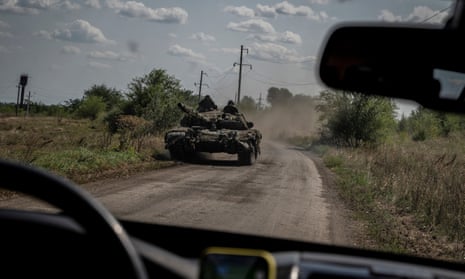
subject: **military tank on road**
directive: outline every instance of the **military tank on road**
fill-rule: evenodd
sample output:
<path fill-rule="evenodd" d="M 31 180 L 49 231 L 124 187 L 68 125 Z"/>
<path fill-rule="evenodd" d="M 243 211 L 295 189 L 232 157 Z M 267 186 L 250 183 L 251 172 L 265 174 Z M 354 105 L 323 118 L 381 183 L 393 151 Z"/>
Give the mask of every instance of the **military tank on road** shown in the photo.
<path fill-rule="evenodd" d="M 211 110 L 195 110 L 180 102 L 178 106 L 185 114 L 180 122 L 180 126 L 167 131 L 165 135 L 165 148 L 169 150 L 171 157 L 176 160 L 187 161 L 193 158 L 197 152 L 220 153 L 237 154 L 238 162 L 241 165 L 252 165 L 258 157 L 260 153 L 260 143 L 262 136 L 259 130 L 253 128 L 253 123 L 247 121 L 244 115 L 240 112 L 234 113 L 230 113 L 219 110 L 215 108 Z"/>

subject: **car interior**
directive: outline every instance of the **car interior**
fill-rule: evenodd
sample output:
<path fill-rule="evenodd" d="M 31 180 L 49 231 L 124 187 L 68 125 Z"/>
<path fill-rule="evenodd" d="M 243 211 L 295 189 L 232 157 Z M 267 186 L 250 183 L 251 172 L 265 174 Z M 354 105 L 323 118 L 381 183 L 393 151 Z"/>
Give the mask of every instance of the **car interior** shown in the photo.
<path fill-rule="evenodd" d="M 99 202 L 89 194 L 71 181 L 34 167 L 2 159 L 0 163 L 1 187 L 6 190 L 18 192 L 41 200 L 57 208 L 56 213 L 0 209 L 1 264 L 0 278 L 24 278 L 28 277 L 53 278 L 336 278 L 465 278 L 465 264 L 390 253 L 291 240 L 282 238 L 261 236 L 160 224 L 153 224 L 117 219 Z M 465 30 L 465 0 L 458 0 L 446 25 L 441 28 L 401 23 L 340 23 L 332 28 L 322 46 L 316 71 L 321 83 L 330 88 L 342 91 L 354 91 L 369 95 L 378 95 L 415 101 L 427 108 L 452 112 L 464 113 L 463 93 L 457 96 L 445 96 L 441 94 L 441 81 L 436 78 L 438 71 L 465 73 L 465 44 L 463 38 Z"/>

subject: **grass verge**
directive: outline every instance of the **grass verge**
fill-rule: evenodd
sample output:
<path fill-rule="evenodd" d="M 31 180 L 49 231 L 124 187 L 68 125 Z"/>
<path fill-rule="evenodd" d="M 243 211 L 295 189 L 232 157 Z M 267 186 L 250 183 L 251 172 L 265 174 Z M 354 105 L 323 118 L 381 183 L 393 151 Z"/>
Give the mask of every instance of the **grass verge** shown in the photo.
<path fill-rule="evenodd" d="M 69 179 L 76 183 L 81 184 L 105 178 L 127 176 L 141 171 L 152 170 L 174 165 L 174 162 L 169 160 L 169 156 L 165 154 L 163 138 L 158 136 L 149 136 L 145 138 L 138 153 L 132 147 L 124 150 L 119 149 L 118 135 L 109 136 L 104 123 L 100 121 L 81 120 L 65 118 L 59 119 L 52 117 L 0 117 L 0 158 L 11 160 L 33 165 Z M 0 197 L 5 199 L 12 195 L 2 190 Z"/>
<path fill-rule="evenodd" d="M 330 148 L 323 156 L 325 165 L 337 175 L 337 183 L 340 196 L 355 213 L 356 217 L 366 222 L 368 236 L 376 241 L 373 246 L 366 248 L 433 258 L 463 262 L 465 254 L 464 250 L 465 230 L 463 219 L 465 210 L 465 205 L 462 198 L 465 193 L 462 183 L 465 179 L 465 163 L 455 155 L 459 151 L 450 146 L 447 150 L 436 146 L 444 147 L 444 143 L 426 142 L 420 145 L 407 143 L 400 145 L 390 145 L 367 149 L 338 149 Z"/>

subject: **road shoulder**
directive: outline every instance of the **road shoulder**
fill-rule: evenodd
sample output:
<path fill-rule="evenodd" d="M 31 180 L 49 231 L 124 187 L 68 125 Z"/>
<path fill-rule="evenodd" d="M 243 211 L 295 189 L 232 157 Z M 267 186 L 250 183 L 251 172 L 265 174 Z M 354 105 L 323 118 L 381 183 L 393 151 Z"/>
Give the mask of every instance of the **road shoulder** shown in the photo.
<path fill-rule="evenodd" d="M 367 227 L 364 222 L 355 218 L 355 213 L 346 206 L 339 195 L 337 188 L 337 176 L 329 170 L 325 165 L 321 157 L 310 151 L 302 151 L 302 153 L 309 157 L 315 164 L 321 177 L 324 191 L 324 196 L 328 201 L 331 206 L 330 227 L 330 237 L 334 244 L 336 245 L 359 248 L 368 248 L 373 247 L 373 242 L 368 238 L 366 233 Z"/>

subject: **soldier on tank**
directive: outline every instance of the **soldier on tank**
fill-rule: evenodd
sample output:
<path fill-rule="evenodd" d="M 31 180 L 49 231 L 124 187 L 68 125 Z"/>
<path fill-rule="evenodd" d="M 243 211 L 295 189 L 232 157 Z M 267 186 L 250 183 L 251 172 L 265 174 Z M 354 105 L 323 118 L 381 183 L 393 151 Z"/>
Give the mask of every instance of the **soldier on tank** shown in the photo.
<path fill-rule="evenodd" d="M 214 102 L 209 95 L 207 95 L 199 102 L 197 110 L 199 112 L 203 112 L 215 110 L 217 109 L 217 105 Z"/>
<path fill-rule="evenodd" d="M 224 114 L 225 113 L 236 114 L 239 112 L 237 107 L 236 107 L 234 102 L 231 100 L 229 100 L 227 104 L 223 109 Z"/>

